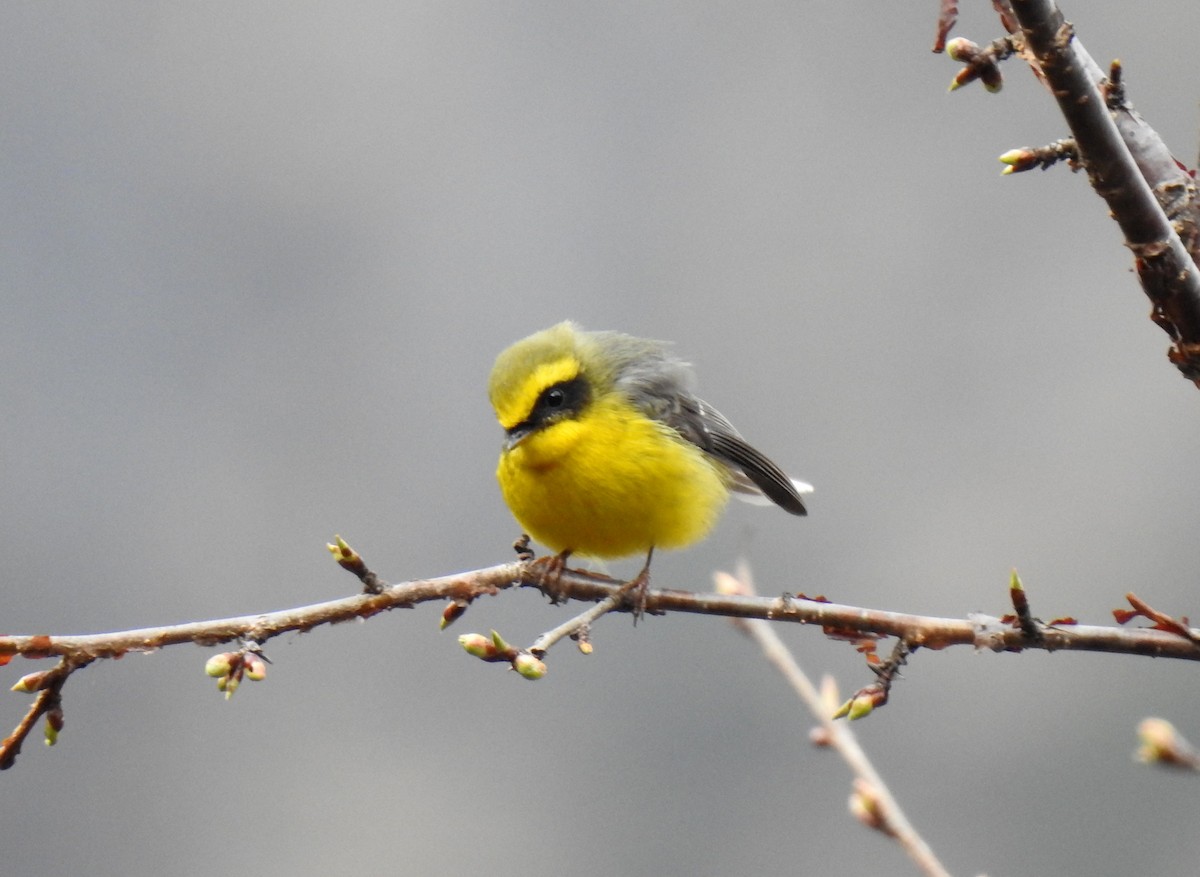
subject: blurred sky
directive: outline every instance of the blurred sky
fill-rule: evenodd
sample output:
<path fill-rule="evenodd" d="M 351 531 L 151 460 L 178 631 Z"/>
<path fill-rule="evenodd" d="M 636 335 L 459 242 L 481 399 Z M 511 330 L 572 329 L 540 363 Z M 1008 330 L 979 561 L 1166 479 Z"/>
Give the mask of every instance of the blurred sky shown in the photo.
<path fill-rule="evenodd" d="M 1002 93 L 945 92 L 956 67 L 931 51 L 937 3 L 554 2 L 7 3 L 0 7 L 0 266 L 0 431 L 3 629 L 27 634 L 100 631 L 277 609 L 351 593 L 357 583 L 331 563 L 323 544 L 340 532 L 390 581 L 502 563 L 517 532 L 493 482 L 500 436 L 483 391 L 493 356 L 514 339 L 563 318 L 670 340 L 698 369 L 701 391 L 766 452 L 817 488 L 808 520 L 736 504 L 707 543 L 655 559 L 656 584 L 707 591 L 712 570 L 749 558 L 762 591 L 824 593 L 841 602 L 949 616 L 1005 611 L 1009 569 L 1022 572 L 1037 615 L 1107 623 L 1129 589 L 1168 613 L 1197 615 L 1200 394 L 1172 370 L 1116 227 L 1082 176 L 1062 169 L 1002 179 L 997 154 L 1064 135 L 1051 98 L 1013 61 Z M 455 635 L 494 627 L 521 644 L 568 616 L 530 592 L 481 601 L 444 634 L 434 605 L 270 643 L 270 678 L 225 703 L 201 671 L 208 651 L 183 647 L 86 669 L 66 689 L 66 731 L 53 751 L 34 740 L 0 783 L 3 869 L 9 874 L 490 874 L 653 875 L 911 872 L 898 851 L 846 815 L 849 776 L 835 756 L 807 745 L 809 719 L 750 644 L 719 618 L 608 618 L 598 624 L 591 658 L 560 646 L 538 685 L 464 656 Z M 1149 771 L 1130 760 L 1138 718 L 1161 713 L 1200 739 L 1194 666 L 1083 654 L 976 655 L 964 650 L 916 654 L 888 708 L 857 727 L 884 776 L 954 874 L 1182 874 L 1200 857 L 1195 779 Z M 1124 60 L 1131 99 L 1189 164 L 1197 151 L 1200 7 L 1191 0 L 1138 4 L 1095 0 L 1065 9 L 1097 61 Z M 851 690 L 870 679 L 859 655 L 809 629 L 782 630 L 805 666 Z M 965 4 L 958 33 L 983 42 L 1001 34 L 983 0 Z M 7 694 L 0 718 L 11 729 L 28 699 Z M 5 687 L 33 665 L 7 667 Z"/>

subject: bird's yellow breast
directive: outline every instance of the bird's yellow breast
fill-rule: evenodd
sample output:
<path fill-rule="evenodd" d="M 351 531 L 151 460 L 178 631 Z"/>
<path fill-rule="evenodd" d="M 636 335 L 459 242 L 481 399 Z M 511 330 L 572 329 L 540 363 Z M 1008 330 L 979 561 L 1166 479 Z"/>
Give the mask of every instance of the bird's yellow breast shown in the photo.
<path fill-rule="evenodd" d="M 593 557 L 611 558 L 646 552 L 650 547 L 679 548 L 703 538 L 713 526 L 728 495 L 721 467 L 667 426 L 649 418 L 617 396 L 596 398 L 580 416 L 556 422 L 532 433 L 501 454 L 497 475 L 505 500 L 519 522 L 533 538 L 556 551 L 568 550 Z"/>

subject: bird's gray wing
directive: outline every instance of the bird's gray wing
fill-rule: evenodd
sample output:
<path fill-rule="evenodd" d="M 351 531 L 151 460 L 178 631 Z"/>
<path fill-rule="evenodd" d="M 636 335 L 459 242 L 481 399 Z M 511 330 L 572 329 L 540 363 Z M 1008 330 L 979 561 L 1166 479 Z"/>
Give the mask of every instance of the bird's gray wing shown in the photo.
<path fill-rule="evenodd" d="M 621 342 L 614 347 L 622 353 L 623 361 L 616 380 L 617 389 L 650 417 L 666 424 L 725 466 L 729 474 L 731 489 L 747 497 L 765 497 L 790 513 L 798 515 L 808 514 L 800 494 L 811 491 L 811 486 L 791 479 L 780 467 L 744 440 L 731 422 L 712 406 L 695 396 L 691 389 L 693 377 L 688 364 L 672 356 L 658 343 L 618 336 Z"/>
<path fill-rule="evenodd" d="M 761 494 L 791 514 L 806 515 L 807 511 L 801 496 L 801 491 L 808 492 L 811 487 L 790 478 L 780 467 L 745 440 L 728 419 L 712 406 L 689 393 L 677 397 L 678 403 L 664 420 L 684 437 L 727 466 L 731 475 L 731 490 L 748 495 Z"/>

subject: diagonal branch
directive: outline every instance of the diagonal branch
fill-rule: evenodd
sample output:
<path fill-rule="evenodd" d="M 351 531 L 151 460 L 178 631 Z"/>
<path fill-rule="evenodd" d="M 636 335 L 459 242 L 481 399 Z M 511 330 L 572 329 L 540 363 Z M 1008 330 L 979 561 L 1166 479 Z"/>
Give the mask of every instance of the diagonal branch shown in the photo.
<path fill-rule="evenodd" d="M 1135 257 L 1139 279 L 1153 306 L 1152 317 L 1175 342 L 1168 356 L 1188 379 L 1200 386 L 1200 274 L 1188 245 L 1197 246 L 1196 188 L 1190 174 L 1174 159 L 1160 137 L 1123 99 L 1111 100 L 1100 89 L 1111 84 L 1074 35 L 1073 29 L 1052 0 L 1011 0 L 1009 5 L 1071 131 L 1094 189 L 1107 203 Z M 1177 230 L 1187 238 L 1186 246 Z"/>
<path fill-rule="evenodd" d="M 863 749 L 849 723 L 833 720 L 823 698 L 774 628 L 762 620 L 745 621 L 745 630 L 759 646 L 765 657 L 780 673 L 814 715 L 829 745 L 836 750 L 858 778 L 854 800 L 861 799 L 871 802 L 866 812 L 878 815 L 875 820 L 863 820 L 897 841 L 923 873 L 932 877 L 949 877 L 948 873 L 925 840 L 914 827 Z"/>

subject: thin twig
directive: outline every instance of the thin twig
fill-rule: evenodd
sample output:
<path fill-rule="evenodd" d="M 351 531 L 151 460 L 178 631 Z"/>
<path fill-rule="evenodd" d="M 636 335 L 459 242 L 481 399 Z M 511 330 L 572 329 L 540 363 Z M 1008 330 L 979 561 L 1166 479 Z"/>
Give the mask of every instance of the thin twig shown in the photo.
<path fill-rule="evenodd" d="M 40 674 L 36 697 L 24 716 L 10 735 L 0 742 L 0 771 L 12 767 L 26 739 L 36 725 L 38 719 L 45 715 L 49 723 L 54 718 L 51 713 L 57 714 L 52 733 L 47 735 L 47 742 L 51 744 L 62 725 L 61 702 L 61 691 L 67 680 L 73 672 L 86 666 L 90 661 L 76 663 L 64 657 L 57 666 Z"/>
<path fill-rule="evenodd" d="M 614 610 L 622 601 L 630 590 L 639 583 L 635 579 L 630 581 L 589 609 L 539 636 L 527 650 L 540 659 L 556 643 L 563 638 L 577 633 L 589 627 L 592 623 L 605 614 Z"/>
<path fill-rule="evenodd" d="M 520 584 L 531 584 L 534 576 L 527 565 L 518 562 L 437 578 L 407 582 L 389 586 L 377 594 L 362 594 L 310 605 L 259 614 L 99 634 L 72 635 L 0 636 L 0 656 L 23 655 L 34 658 L 62 655 L 95 659 L 120 657 L 129 652 L 152 651 L 166 646 L 189 643 L 208 646 L 238 640 L 251 640 L 261 643 L 288 632 L 306 632 L 321 625 L 368 618 L 390 609 L 409 608 L 429 600 L 453 599 L 467 602 Z"/>
<path fill-rule="evenodd" d="M 763 620 L 749 619 L 742 622 L 746 630 L 763 651 L 765 657 L 784 677 L 820 724 L 830 745 L 839 753 L 857 777 L 864 781 L 873 796 L 886 825 L 880 827 L 897 840 L 922 872 L 930 877 L 949 877 L 949 873 L 942 865 L 930 847 L 912 825 L 862 748 L 848 722 L 832 720 L 828 705 L 822 698 L 816 687 L 804 672 L 773 626 Z"/>

